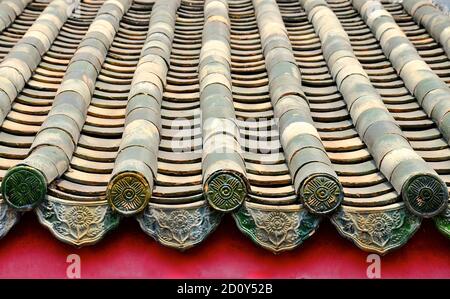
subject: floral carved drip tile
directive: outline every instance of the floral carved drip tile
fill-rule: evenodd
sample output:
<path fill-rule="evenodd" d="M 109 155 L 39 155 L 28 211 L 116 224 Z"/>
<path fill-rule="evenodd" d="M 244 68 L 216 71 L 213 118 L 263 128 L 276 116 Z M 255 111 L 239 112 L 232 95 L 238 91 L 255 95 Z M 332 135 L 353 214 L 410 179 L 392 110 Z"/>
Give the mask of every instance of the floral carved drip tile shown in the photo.
<path fill-rule="evenodd" d="M 41 204 L 37 210 L 37 214 L 41 223 L 48 227 L 55 236 L 62 241 L 78 246 L 93 244 L 97 242 L 109 231 L 115 228 L 119 223 L 119 216 L 113 212 L 109 205 L 105 203 L 96 204 L 96 203 L 87 204 L 64 202 L 58 201 L 51 198 Z"/>
<path fill-rule="evenodd" d="M 240 210 L 233 215 L 239 229 L 256 243 L 265 248 L 276 253 L 287 250 L 294 249 L 315 232 L 318 227 L 321 218 L 311 214 L 305 209 L 298 205 L 292 206 L 266 206 L 247 202 Z"/>
<path fill-rule="evenodd" d="M 406 243 L 418 229 L 421 223 L 421 219 L 407 211 L 403 204 L 396 204 L 386 207 L 367 209 L 344 207 L 332 216 L 331 220 L 341 234 L 350 239 L 363 250 L 372 251 L 377 253 L 384 254 Z"/>
<path fill-rule="evenodd" d="M 147 208 L 142 215 L 138 217 L 141 228 L 148 234 L 156 240 L 166 246 L 182 250 L 190 248 L 203 241 L 219 225 L 222 215 L 218 212 L 212 209 L 204 202 L 200 202 L 193 204 L 184 206 L 180 205 L 175 206 L 151 204 Z"/>

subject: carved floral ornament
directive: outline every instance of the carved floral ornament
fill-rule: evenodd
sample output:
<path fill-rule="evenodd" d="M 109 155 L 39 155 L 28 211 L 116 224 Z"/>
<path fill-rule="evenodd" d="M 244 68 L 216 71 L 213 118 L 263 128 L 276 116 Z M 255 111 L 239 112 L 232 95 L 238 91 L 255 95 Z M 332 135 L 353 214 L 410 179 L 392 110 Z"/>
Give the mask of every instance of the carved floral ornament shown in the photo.
<path fill-rule="evenodd" d="M 213 175 L 209 180 L 208 184 L 205 184 L 206 198 L 211 206 L 220 211 L 231 211 L 235 209 L 240 206 L 245 199 L 247 193 L 245 183 L 238 176 L 227 173 L 222 173 L 218 173 Z"/>
<path fill-rule="evenodd" d="M 9 204 L 16 209 L 21 210 L 29 210 L 35 207 L 45 196 L 47 184 L 43 174 L 33 168 L 25 166 L 18 166 L 13 169 L 6 175 L 2 184 L 2 195 Z"/>
<path fill-rule="evenodd" d="M 187 249 L 201 242 L 219 225 L 222 214 L 210 208 L 204 201 L 193 204 L 175 206 L 151 204 L 145 209 L 144 213 L 139 216 L 138 220 L 143 230 L 152 237 L 164 245 L 182 250 Z"/>
<path fill-rule="evenodd" d="M 113 209 L 125 215 L 129 215 L 137 213 L 141 211 L 146 207 L 151 196 L 150 187 L 146 180 L 140 175 L 131 172 L 129 173 L 120 174 L 114 178 L 110 184 L 111 188 L 108 188 L 107 195 L 108 200 Z"/>
<path fill-rule="evenodd" d="M 53 201 L 50 199 L 45 201 L 38 207 L 37 212 L 40 221 L 51 230 L 56 237 L 63 241 L 77 246 L 91 244 L 100 240 L 106 232 L 117 226 L 119 222 L 119 216 L 113 213 L 107 202 L 94 204 L 68 203 L 57 201 Z"/>
<path fill-rule="evenodd" d="M 448 191 L 444 183 L 441 183 L 438 179 L 431 176 L 419 176 L 421 177 L 413 178 L 405 187 L 406 191 L 404 191 L 405 202 L 406 204 L 412 212 L 418 215 L 428 215 L 436 211 L 442 211 L 446 208 L 448 200 Z"/>
<path fill-rule="evenodd" d="M 315 213 L 319 214 L 323 214 L 328 213 L 334 210 L 339 206 L 340 206 L 343 199 L 343 193 L 336 179 L 330 176 L 320 175 L 309 178 L 302 186 L 300 192 L 304 203 L 309 210 Z"/>
<path fill-rule="evenodd" d="M 411 236 L 416 232 L 420 225 L 421 219 L 407 211 L 403 204 L 394 204 L 387 207 L 374 208 L 370 209 L 345 207 L 340 208 L 331 218 L 332 221 L 342 235 L 353 240 L 357 246 L 365 250 L 384 254 L 391 250 L 399 247 L 406 243 Z"/>
<path fill-rule="evenodd" d="M 293 206 L 273 207 L 252 203 L 246 202 L 234 216 L 237 224 L 240 230 L 251 238 L 254 242 L 271 251 L 275 252 L 279 252 L 295 248 L 314 233 L 318 226 L 320 218 L 308 213 L 305 209 L 297 205 Z"/>

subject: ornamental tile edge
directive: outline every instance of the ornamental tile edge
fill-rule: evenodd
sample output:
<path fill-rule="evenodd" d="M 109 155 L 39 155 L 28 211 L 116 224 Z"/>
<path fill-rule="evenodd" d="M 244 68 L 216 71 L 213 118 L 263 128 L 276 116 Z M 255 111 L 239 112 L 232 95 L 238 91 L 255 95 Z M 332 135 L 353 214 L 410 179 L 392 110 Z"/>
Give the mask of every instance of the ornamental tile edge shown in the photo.
<path fill-rule="evenodd" d="M 186 250 L 200 243 L 215 230 L 220 223 L 223 214 L 210 208 L 206 201 L 202 201 L 194 204 L 178 205 L 169 205 L 149 204 L 142 214 L 136 217 L 143 231 L 162 245 L 180 250 Z"/>
<path fill-rule="evenodd" d="M 20 215 L 16 210 L 9 207 L 3 199 L 0 199 L 0 239 L 6 236 L 7 234 L 11 229 L 18 221 L 20 217 Z"/>
<path fill-rule="evenodd" d="M 421 218 L 409 212 L 402 203 L 384 207 L 368 208 L 341 207 L 338 211 L 331 216 L 331 221 L 342 236 L 353 241 L 359 248 L 365 251 L 374 252 L 383 255 L 406 244 L 418 229 L 421 223 Z"/>
<path fill-rule="evenodd" d="M 104 203 L 94 202 L 88 202 L 84 203 L 76 202 L 64 202 L 59 200 L 55 201 L 47 199 L 37 207 L 36 212 L 40 223 L 47 227 L 56 238 L 65 243 L 77 246 L 93 245 L 102 239 L 106 233 L 118 226 L 120 218 L 118 214 L 114 213 L 106 201 Z"/>
<path fill-rule="evenodd" d="M 301 205 L 282 206 L 270 206 L 251 203 L 247 202 L 233 215 L 239 230 L 252 239 L 255 243 L 264 248 L 275 253 L 294 249 L 300 245 L 316 231 L 319 225 L 321 218 L 310 213 Z"/>

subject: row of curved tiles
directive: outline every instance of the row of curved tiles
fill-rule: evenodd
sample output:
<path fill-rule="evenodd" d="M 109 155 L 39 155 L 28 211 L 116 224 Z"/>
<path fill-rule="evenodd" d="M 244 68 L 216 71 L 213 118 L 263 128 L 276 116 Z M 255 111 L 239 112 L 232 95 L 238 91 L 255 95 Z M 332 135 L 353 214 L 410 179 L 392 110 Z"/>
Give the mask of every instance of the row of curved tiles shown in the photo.
<path fill-rule="evenodd" d="M 428 214 L 409 209 L 404 192 L 393 187 L 392 178 L 387 179 L 363 139 L 348 108 L 347 94 L 342 95 L 330 70 L 333 66 L 322 50 L 322 38 L 330 28 L 320 28 L 317 12 L 333 13 L 362 68 L 412 149 L 438 174 L 441 185 L 424 180 L 409 189 L 417 202 L 437 200 L 433 216 L 437 229 L 450 238 L 450 219 L 447 187 L 450 183 L 450 148 L 435 122 L 426 113 L 395 70 L 369 25 L 350 1 L 282 0 L 177 0 L 171 1 L 83 0 L 74 9 L 58 3 L 41 0 L 29 2 L 0 34 L 0 69 L 11 65 L 16 45 L 40 16 L 46 13 L 63 21 L 53 37 L 45 29 L 45 23 L 35 31 L 47 33 L 50 44 L 35 66 L 29 64 L 32 74 L 23 87 L 14 85 L 17 95 L 12 100 L 0 130 L 0 174 L 3 183 L 0 204 L 0 236 L 4 236 L 14 225 L 25 210 L 35 209 L 40 221 L 61 241 L 78 246 L 95 243 L 119 225 L 121 216 L 134 215 L 146 233 L 164 245 L 184 250 L 199 243 L 218 226 L 223 215 L 230 211 L 240 230 L 259 245 L 274 252 L 296 248 L 318 229 L 320 221 L 329 219 L 341 234 L 362 249 L 383 254 L 406 243 Z M 450 82 L 450 61 L 443 47 L 413 17 L 417 7 L 409 15 L 400 4 L 385 3 L 379 8 L 388 11 L 427 65 L 446 83 Z M 59 113 L 61 89 L 78 97 L 84 92 L 70 81 L 76 80 L 93 88 L 77 134 L 62 121 L 49 127 L 48 117 Z M 100 66 L 94 80 L 65 73 L 75 55 L 85 63 Z M 209 156 L 205 164 L 204 145 L 220 147 L 210 142 L 215 132 L 225 130 L 226 147 L 233 151 Z M 61 131 L 58 136 L 77 136 L 73 144 L 35 137 L 55 128 Z M 94 21 L 101 26 L 112 33 L 102 35 L 91 32 Z M 104 54 L 83 52 L 83 47 L 97 45 L 103 48 Z M 201 116 L 214 113 L 217 122 L 208 128 Z M 218 109 L 208 103 L 208 94 L 219 95 Z M 142 152 L 155 153 L 155 162 L 139 156 Z M 130 209 L 125 213 L 117 207 L 117 197 Z M 43 36 L 38 34 L 36 39 L 23 39 L 34 47 Z M 0 80 L 1 91 L 8 95 L 4 81 Z M 150 144 L 138 136 L 152 136 Z M 444 185 L 445 195 L 435 196 Z M 154 149 L 154 140 L 159 140 L 159 150 Z M 221 106 L 230 99 L 233 107 Z M 423 8 L 431 4 L 421 1 Z"/>

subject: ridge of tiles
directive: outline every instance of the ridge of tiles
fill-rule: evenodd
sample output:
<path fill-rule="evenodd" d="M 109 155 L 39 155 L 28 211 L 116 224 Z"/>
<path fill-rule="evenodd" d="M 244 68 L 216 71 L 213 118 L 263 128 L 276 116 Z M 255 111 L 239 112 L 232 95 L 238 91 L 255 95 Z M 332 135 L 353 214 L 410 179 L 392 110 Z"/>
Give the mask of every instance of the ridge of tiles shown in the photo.
<path fill-rule="evenodd" d="M 450 116 L 447 96 L 450 71 L 448 44 L 450 23 L 429 1 L 404 1 L 403 5 L 376 1 L 320 0 L 120 0 L 48 1 L 3 0 L 0 6 L 0 55 L 0 160 L 2 197 L 0 201 L 0 237 L 4 236 L 27 210 L 35 210 L 40 221 L 61 241 L 78 246 L 93 244 L 119 225 L 121 217 L 135 217 L 144 232 L 163 245 L 184 250 L 201 243 L 219 224 L 224 214 L 231 214 L 240 230 L 257 244 L 275 253 L 296 248 L 317 230 L 320 222 L 328 218 L 342 236 L 351 240 L 361 249 L 384 254 L 405 244 L 419 227 L 422 218 L 432 217 L 439 231 L 450 237 L 450 220 L 448 188 L 450 181 Z"/>

